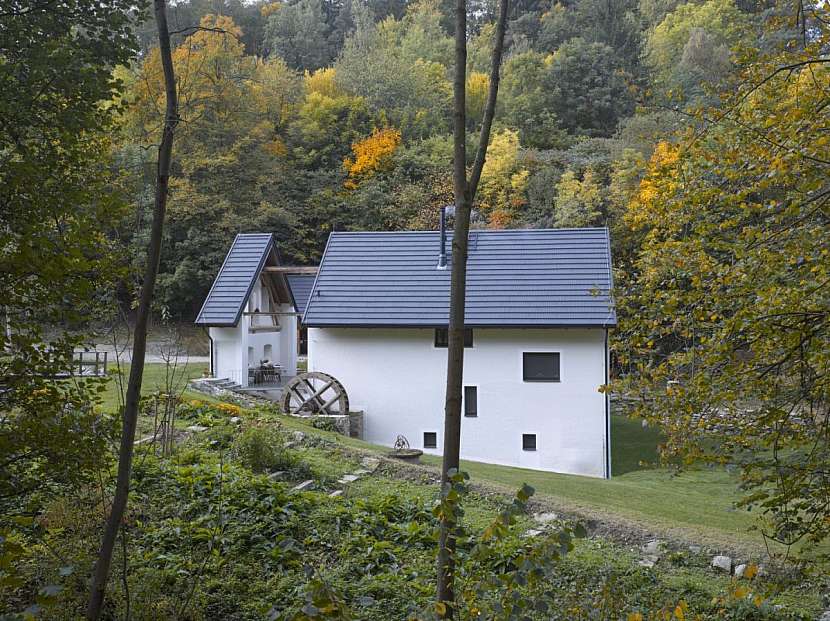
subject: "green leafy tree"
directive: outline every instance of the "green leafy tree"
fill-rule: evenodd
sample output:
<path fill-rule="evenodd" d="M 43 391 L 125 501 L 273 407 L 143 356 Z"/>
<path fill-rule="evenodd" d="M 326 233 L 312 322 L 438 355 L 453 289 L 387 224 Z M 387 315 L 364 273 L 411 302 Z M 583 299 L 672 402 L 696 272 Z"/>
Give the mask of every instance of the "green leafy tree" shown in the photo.
<path fill-rule="evenodd" d="M 612 48 L 602 43 L 592 43 L 578 37 L 562 45 L 546 62 L 548 66 L 541 87 L 547 91 L 551 110 L 561 122 L 562 126 L 572 132 L 589 135 L 610 136 L 616 128 L 619 120 L 633 112 L 634 100 L 630 85 L 630 80 Z"/>
<path fill-rule="evenodd" d="M 654 29 L 648 38 L 644 51 L 648 65 L 652 72 L 651 81 L 661 90 L 676 88 L 705 76 L 707 70 L 716 72 L 713 77 L 721 77 L 731 60 L 728 50 L 740 40 L 742 31 L 749 23 L 749 16 L 740 12 L 732 0 L 709 0 L 701 4 L 690 3 L 681 5 L 673 12 L 668 14 Z M 706 66 L 714 61 L 714 66 Z"/>
<path fill-rule="evenodd" d="M 323 12 L 323 0 L 300 0 L 293 4 L 281 4 L 269 17 L 265 35 L 270 51 L 286 61 L 291 68 L 302 70 L 313 70 L 327 65 L 333 58 L 334 52 L 329 46 L 326 19 Z"/>
<path fill-rule="evenodd" d="M 824 23 L 815 23 L 814 40 L 804 49 L 753 60 L 746 67 L 737 86 L 718 109 L 700 111 L 701 129 L 676 145 L 660 144 L 627 214 L 627 223 L 645 239 L 624 290 L 620 356 L 631 373 L 621 387 L 642 394 L 647 401 L 639 411 L 667 431 L 666 456 L 739 465 L 746 506 L 759 508 L 764 518 L 760 526 L 767 535 L 788 545 L 804 538 L 817 542 L 830 536 L 829 484 L 830 430 L 828 423 L 830 348 L 830 263 L 828 206 L 830 199 L 830 138 L 826 133 L 828 61 L 823 51 L 828 35 Z"/>
<path fill-rule="evenodd" d="M 107 314 L 108 292 L 117 276 L 114 247 L 107 235 L 125 208 L 118 195 L 110 191 L 107 131 L 111 129 L 115 107 L 100 105 L 116 98 L 122 85 L 111 77 L 114 65 L 128 63 L 138 46 L 131 29 L 134 3 L 108 0 L 101 2 L 77 1 L 56 12 L 49 4 L 8 5 L 0 16 L 0 193 L 0 313 L 4 324 L 0 339 L 0 515 L 7 516 L 26 508 L 8 505 L 21 495 L 57 482 L 77 482 L 88 478 L 105 459 L 109 426 L 93 409 L 94 382 L 54 382 L 51 377 L 72 368 L 72 351 L 84 343 L 90 321 Z"/>
<path fill-rule="evenodd" d="M 550 100 L 550 93 L 545 84 L 545 78 L 549 68 L 544 55 L 537 52 L 529 51 L 511 57 L 505 64 L 503 71 L 503 94 L 500 100 L 499 117 L 508 126 L 518 131 L 522 146 L 541 149 L 562 148 L 569 140 L 565 131 L 562 127 Z"/>
<path fill-rule="evenodd" d="M 120 275 L 115 244 L 109 238 L 114 224 L 123 214 L 125 204 L 111 186 L 108 133 L 113 127 L 114 105 L 122 85 L 112 75 L 114 66 L 128 63 L 138 48 L 132 29 L 134 11 L 143 9 L 143 3 L 79 0 L 56 7 L 49 3 L 5 3 L 0 14 L 0 246 L 0 471 L 0 539 L 3 586 L 17 587 L 20 550 L 43 543 L 42 532 L 33 519 L 43 505 L 70 487 L 90 483 L 109 462 L 109 446 L 118 433 L 116 422 L 96 410 L 99 379 L 78 376 L 72 352 L 87 343 L 91 323 L 108 316 L 114 302 L 110 293 Z M 48 585 L 35 609 L 61 587 Z M 67 374 L 72 369 L 76 377 L 57 382 L 54 376 Z M 4 613 L 16 612 L 4 605 Z"/>
<path fill-rule="evenodd" d="M 597 225 L 601 215 L 602 197 L 602 190 L 593 170 L 589 168 L 585 172 L 580 180 L 572 170 L 566 170 L 557 185 L 557 195 L 555 201 L 555 209 L 554 226 L 560 228 L 577 228 Z"/>
<path fill-rule="evenodd" d="M 345 91 L 364 98 L 373 109 L 383 114 L 390 124 L 399 128 L 406 139 L 423 138 L 447 130 L 450 104 L 450 85 L 447 79 L 447 59 L 451 50 L 451 41 L 440 29 L 440 15 L 430 2 L 418 3 L 401 21 L 388 18 L 375 25 L 364 9 L 356 9 L 356 29 L 346 42 L 342 54 L 335 65 L 337 83 Z"/>

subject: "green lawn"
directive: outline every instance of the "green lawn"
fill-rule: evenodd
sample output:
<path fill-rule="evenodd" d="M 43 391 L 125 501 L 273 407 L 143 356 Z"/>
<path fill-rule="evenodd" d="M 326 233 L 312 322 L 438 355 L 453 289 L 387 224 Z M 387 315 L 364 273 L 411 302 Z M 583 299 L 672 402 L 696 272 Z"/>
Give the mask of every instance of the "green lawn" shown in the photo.
<path fill-rule="evenodd" d="M 612 421 L 612 461 L 615 475 L 609 480 L 551 473 L 462 460 L 462 468 L 469 473 L 473 482 L 492 483 L 514 491 L 525 482 L 535 487 L 537 495 L 567 511 L 572 510 L 610 522 L 626 522 L 658 532 L 670 533 L 705 544 L 760 549 L 763 542 L 758 534 L 749 530 L 753 523 L 753 516 L 747 512 L 733 509 L 733 504 L 738 498 L 736 478 L 723 470 L 692 470 L 676 475 L 665 469 L 640 464 L 640 461 L 651 462 L 655 460 L 659 434 L 651 429 L 644 429 L 639 421 L 613 416 Z M 387 452 L 388 448 L 332 434 L 326 434 L 344 444 L 377 452 Z M 309 427 L 296 418 L 281 417 L 287 427 L 323 433 Z M 421 461 L 431 465 L 440 465 L 440 458 L 427 455 Z"/>
<path fill-rule="evenodd" d="M 753 521 L 751 514 L 732 508 L 737 497 L 736 478 L 721 469 L 692 470 L 676 475 L 665 469 L 654 467 L 660 434 L 653 429 L 643 428 L 640 421 L 614 416 L 612 420 L 612 459 L 613 477 L 609 480 L 551 473 L 465 461 L 461 466 L 474 479 L 486 480 L 516 488 L 523 483 L 531 484 L 539 493 L 551 498 L 565 509 L 572 507 L 588 515 L 595 514 L 599 517 L 618 516 L 642 525 L 651 525 L 666 530 L 676 530 L 696 538 L 731 544 L 761 543 L 757 534 L 747 532 Z M 427 455 L 423 461 L 438 465 L 441 459 Z"/>
<path fill-rule="evenodd" d="M 184 390 L 188 380 L 200 377 L 209 366 L 205 363 L 191 363 L 180 365 L 173 373 L 167 369 L 166 365 L 161 363 L 145 364 L 142 385 L 142 394 L 148 394 L 160 390 L 166 390 L 168 383 L 168 377 L 172 378 L 171 387 L 174 392 L 180 392 Z M 122 364 L 120 374 L 114 366 L 109 367 L 110 377 L 106 385 L 106 391 L 102 393 L 102 401 L 101 406 L 105 411 L 116 412 L 122 403 L 120 382 L 125 392 L 130 369 L 130 364 Z M 209 396 L 185 390 L 185 396 L 206 400 L 210 400 Z"/>

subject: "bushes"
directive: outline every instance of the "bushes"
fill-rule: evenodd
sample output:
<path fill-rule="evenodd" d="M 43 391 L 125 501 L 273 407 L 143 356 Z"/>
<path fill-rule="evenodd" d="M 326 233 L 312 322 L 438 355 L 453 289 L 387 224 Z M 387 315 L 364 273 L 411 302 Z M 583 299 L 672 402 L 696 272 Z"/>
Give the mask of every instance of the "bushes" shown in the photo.
<path fill-rule="evenodd" d="M 254 472 L 259 473 L 285 471 L 292 476 L 297 478 L 309 475 L 309 468 L 299 458 L 296 452 L 285 448 L 286 440 L 284 435 L 276 428 L 269 426 L 253 426 L 242 431 L 236 439 L 233 446 L 233 453 L 240 463 Z"/>

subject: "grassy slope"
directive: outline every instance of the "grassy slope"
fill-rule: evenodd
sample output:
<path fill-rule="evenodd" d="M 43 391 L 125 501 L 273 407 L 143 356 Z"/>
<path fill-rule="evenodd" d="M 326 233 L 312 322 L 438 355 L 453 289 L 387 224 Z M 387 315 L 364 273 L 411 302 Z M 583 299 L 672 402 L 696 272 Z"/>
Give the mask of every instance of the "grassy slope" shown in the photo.
<path fill-rule="evenodd" d="M 752 516 L 746 512 L 734 510 L 731 505 L 737 498 L 735 478 L 723 471 L 690 471 L 674 477 L 665 469 L 647 468 L 616 475 L 610 480 L 605 480 L 464 461 L 461 467 L 471 475 L 473 482 L 493 483 L 514 490 L 525 482 L 533 486 L 539 496 L 559 506 L 606 519 L 623 518 L 647 529 L 651 528 L 659 532 L 673 532 L 680 536 L 716 546 L 761 548 L 760 536 L 748 530 L 753 523 Z M 650 430 L 643 430 L 639 422 L 613 417 L 612 442 L 616 444 L 614 455 L 616 466 L 633 467 L 644 450 L 652 457 L 656 454 L 657 434 Z M 385 453 L 387 448 L 339 436 L 340 443 Z M 301 420 L 282 416 L 287 428 L 309 429 Z M 440 457 L 426 456 L 421 460 L 430 465 L 440 465 Z"/>
<path fill-rule="evenodd" d="M 646 467 L 639 462 L 654 462 L 659 435 L 655 430 L 643 429 L 640 422 L 614 416 L 612 420 L 612 459 L 614 477 L 609 481 L 578 476 L 558 474 L 472 462 L 463 462 L 463 468 L 476 480 L 498 484 L 514 489 L 526 482 L 536 488 L 538 494 L 563 507 L 606 518 L 617 516 L 662 531 L 677 531 L 681 535 L 716 544 L 720 542 L 730 546 L 761 545 L 758 534 L 747 532 L 753 521 L 748 512 L 733 510 L 732 504 L 737 498 L 734 478 L 722 470 L 691 471 L 675 476 L 663 469 Z M 163 364 L 147 364 L 145 368 L 143 390 L 145 394 L 164 387 L 166 371 Z M 117 383 L 113 379 L 104 395 L 103 408 L 113 411 L 119 406 Z M 180 377 L 188 379 L 201 376 L 206 364 L 188 364 Z M 356 440 L 339 437 L 342 442 L 380 452 L 388 449 Z M 295 419 L 285 419 L 288 427 L 305 428 L 302 422 Z M 434 465 L 440 464 L 440 458 L 425 455 L 424 462 Z M 185 396 L 206 400 L 206 395 L 186 392 Z M 127 365 L 123 371 L 125 379 L 129 370 Z M 179 389 L 183 388 L 185 382 L 179 382 Z"/>

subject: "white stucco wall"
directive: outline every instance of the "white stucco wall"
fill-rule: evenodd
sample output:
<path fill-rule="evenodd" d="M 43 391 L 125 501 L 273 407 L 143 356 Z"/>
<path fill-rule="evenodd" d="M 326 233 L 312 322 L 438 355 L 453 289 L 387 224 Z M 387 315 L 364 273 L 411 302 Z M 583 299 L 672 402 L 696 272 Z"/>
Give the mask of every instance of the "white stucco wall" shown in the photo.
<path fill-rule="evenodd" d="M 465 350 L 465 386 L 478 386 L 478 417 L 462 419 L 461 455 L 464 459 L 550 471 L 604 477 L 606 470 L 606 401 L 598 389 L 605 381 L 605 332 L 601 329 L 478 329 L 474 331 L 474 347 Z M 365 411 L 364 432 L 367 441 L 392 446 L 398 433 L 405 435 L 413 448 L 423 448 L 423 432 L 436 431 L 439 444 L 436 449 L 423 449 L 428 453 L 442 453 L 443 417 L 447 349 L 434 347 L 433 329 L 373 329 L 309 328 L 309 369 L 329 373 L 341 381 L 349 395 L 351 409 Z M 560 382 L 526 382 L 522 378 L 522 352 L 560 352 Z M 522 450 L 522 434 L 536 433 L 537 451 Z"/>
<path fill-rule="evenodd" d="M 230 379 L 244 386 L 248 386 L 248 369 L 252 366 L 258 366 L 261 360 L 268 358 L 272 361 L 280 364 L 286 377 L 296 375 L 298 338 L 297 318 L 291 314 L 295 311 L 291 304 L 280 305 L 273 311 L 263 301 L 263 292 L 255 286 L 246 309 L 250 312 L 257 308 L 264 312 L 276 312 L 285 313 L 277 317 L 280 327 L 280 331 L 261 331 L 253 332 L 249 330 L 252 320 L 257 327 L 271 325 L 271 317 L 242 315 L 238 325 L 230 328 L 210 328 L 209 332 L 213 342 L 214 377 Z M 271 355 L 267 355 L 266 347 L 270 345 Z"/>
<path fill-rule="evenodd" d="M 243 329 L 244 322 L 240 321 L 236 327 L 223 328 L 211 327 L 209 331 L 212 342 L 213 354 L 213 376 L 219 378 L 227 378 L 244 385 L 243 380 L 247 383 L 247 371 L 242 372 L 248 368 L 247 361 L 247 329 Z"/>

